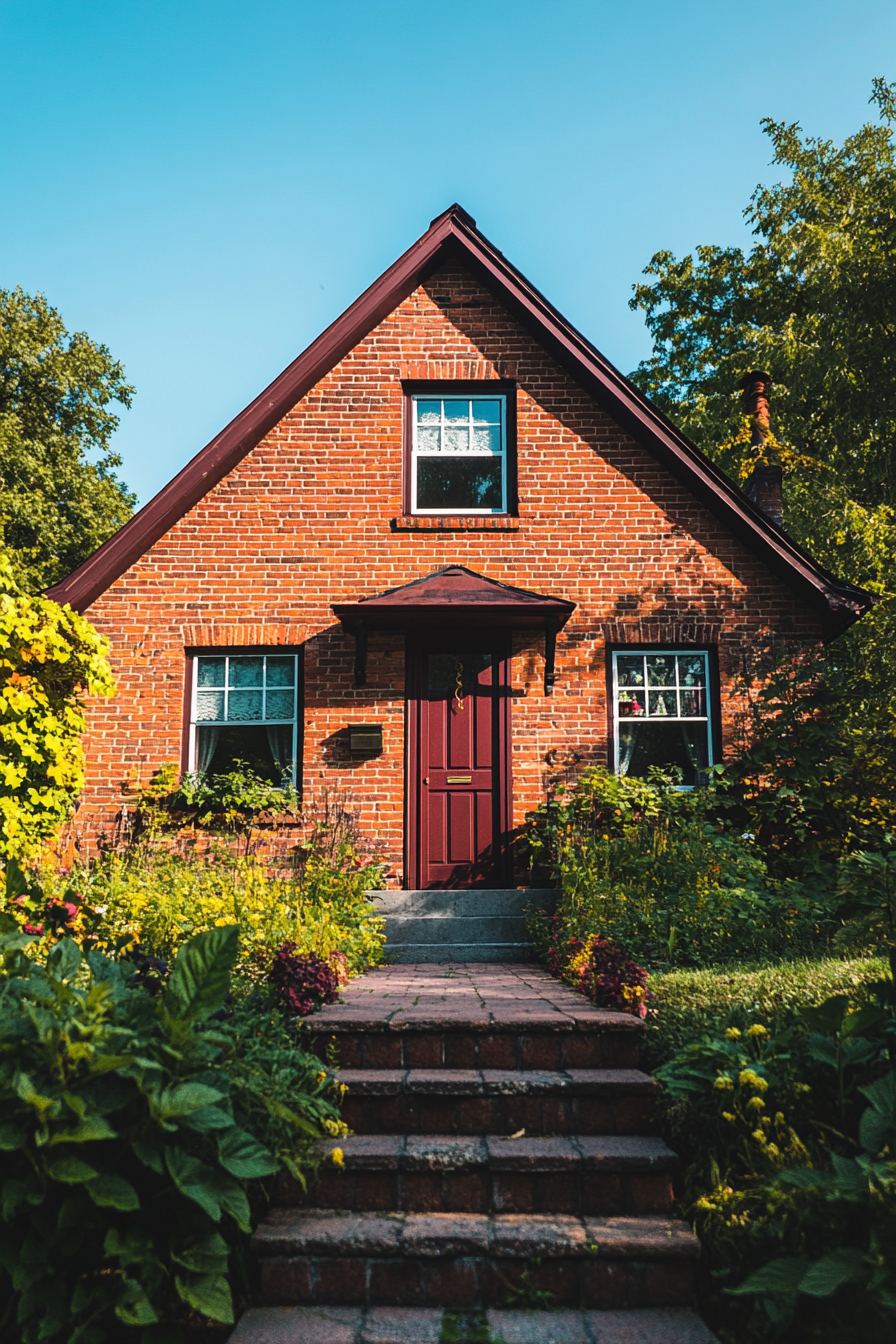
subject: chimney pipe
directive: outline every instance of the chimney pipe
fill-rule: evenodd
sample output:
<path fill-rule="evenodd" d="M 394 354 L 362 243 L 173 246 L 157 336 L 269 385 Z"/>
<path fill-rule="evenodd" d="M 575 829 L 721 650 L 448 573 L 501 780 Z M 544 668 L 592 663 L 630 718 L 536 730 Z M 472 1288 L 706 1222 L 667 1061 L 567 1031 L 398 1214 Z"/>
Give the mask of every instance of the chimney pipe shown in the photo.
<path fill-rule="evenodd" d="M 744 486 L 745 494 L 779 527 L 783 527 L 782 467 L 778 461 L 767 461 L 756 466 Z M 755 371 L 748 374 L 741 380 L 742 398 L 745 410 L 752 420 L 751 443 L 752 447 L 763 447 L 770 437 L 768 396 L 771 379 L 765 371 Z"/>

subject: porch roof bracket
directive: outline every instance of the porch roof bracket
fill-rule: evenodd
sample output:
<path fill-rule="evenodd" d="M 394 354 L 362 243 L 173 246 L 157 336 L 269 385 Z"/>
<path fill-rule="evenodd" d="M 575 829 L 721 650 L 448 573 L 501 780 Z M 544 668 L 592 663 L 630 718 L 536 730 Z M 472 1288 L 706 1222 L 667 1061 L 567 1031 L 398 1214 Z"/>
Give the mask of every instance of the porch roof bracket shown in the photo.
<path fill-rule="evenodd" d="M 367 628 L 363 621 L 359 620 L 354 623 L 353 631 L 355 642 L 354 677 L 354 687 L 363 687 L 366 683 L 367 661 Z"/>
<path fill-rule="evenodd" d="M 555 664 L 557 625 L 557 616 L 549 613 L 545 618 L 545 656 L 544 679 L 544 693 L 546 697 L 552 695 L 554 684 L 556 679 Z"/>

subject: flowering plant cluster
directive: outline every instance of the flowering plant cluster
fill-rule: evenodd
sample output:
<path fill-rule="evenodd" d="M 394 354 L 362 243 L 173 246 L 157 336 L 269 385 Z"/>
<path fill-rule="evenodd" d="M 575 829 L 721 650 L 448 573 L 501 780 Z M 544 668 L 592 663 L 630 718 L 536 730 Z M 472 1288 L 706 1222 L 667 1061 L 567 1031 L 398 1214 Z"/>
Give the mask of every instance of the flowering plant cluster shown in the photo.
<path fill-rule="evenodd" d="M 597 1006 L 630 1013 L 643 1019 L 647 1013 L 647 1002 L 651 995 L 647 987 L 648 973 L 635 963 L 623 949 L 597 933 L 583 941 L 576 938 L 570 940 L 571 955 L 564 977 Z"/>
<path fill-rule="evenodd" d="M 296 955 L 296 943 L 288 941 L 282 944 L 273 959 L 268 978 L 287 1012 L 305 1016 L 327 1004 L 335 1002 L 340 981 L 339 974 L 346 975 L 346 964 L 343 956 L 337 972 L 331 960 L 326 960 L 314 954 Z"/>

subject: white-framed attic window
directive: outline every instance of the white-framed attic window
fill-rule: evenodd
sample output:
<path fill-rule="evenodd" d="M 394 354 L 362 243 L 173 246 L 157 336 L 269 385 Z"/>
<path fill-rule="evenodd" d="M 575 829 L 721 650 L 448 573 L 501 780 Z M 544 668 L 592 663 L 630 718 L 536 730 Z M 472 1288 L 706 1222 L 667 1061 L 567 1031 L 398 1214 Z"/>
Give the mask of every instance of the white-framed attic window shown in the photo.
<path fill-rule="evenodd" d="M 259 776 L 285 788 L 298 788 L 300 677 L 300 659 L 296 653 L 258 654 L 196 654 L 192 659 L 188 771 L 206 777 L 233 771 L 236 761 L 244 761 Z"/>
<path fill-rule="evenodd" d="M 505 394 L 457 395 L 422 393 L 411 396 L 412 437 L 410 461 L 411 510 L 415 514 L 504 514 L 508 508 L 507 427 L 507 401 Z"/>
<path fill-rule="evenodd" d="M 615 774 L 643 778 L 651 766 L 680 769 L 683 787 L 694 787 L 713 759 L 712 717 L 710 711 L 709 654 L 703 650 L 684 651 L 659 649 L 614 650 L 612 664 Z"/>

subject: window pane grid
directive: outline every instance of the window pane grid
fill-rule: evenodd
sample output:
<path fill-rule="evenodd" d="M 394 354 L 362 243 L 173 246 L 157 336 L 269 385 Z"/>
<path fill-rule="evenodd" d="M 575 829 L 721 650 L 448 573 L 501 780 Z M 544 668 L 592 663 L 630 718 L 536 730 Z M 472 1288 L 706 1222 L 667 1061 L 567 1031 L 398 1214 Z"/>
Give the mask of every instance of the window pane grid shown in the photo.
<path fill-rule="evenodd" d="M 295 721 L 296 655 L 261 656 L 253 657 L 198 657 L 193 721 L 198 724 L 263 723 L 291 724 Z"/>
<path fill-rule="evenodd" d="M 615 771 L 620 776 L 646 777 L 651 767 L 679 771 L 680 787 L 690 788 L 699 783 L 712 758 L 712 729 L 708 706 L 709 680 L 708 656 L 705 651 L 686 652 L 651 648 L 645 651 L 621 651 L 613 653 L 613 694 L 615 733 Z"/>
<path fill-rule="evenodd" d="M 507 506 L 505 423 L 505 398 L 501 396 L 457 397 L 419 397 L 412 397 L 411 499 L 413 511 L 419 513 L 503 513 Z"/>
<path fill-rule="evenodd" d="M 617 710 L 620 717 L 635 717 L 701 721 L 708 721 L 707 696 L 706 655 L 651 653 L 642 655 L 614 654 Z"/>

